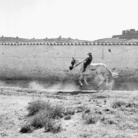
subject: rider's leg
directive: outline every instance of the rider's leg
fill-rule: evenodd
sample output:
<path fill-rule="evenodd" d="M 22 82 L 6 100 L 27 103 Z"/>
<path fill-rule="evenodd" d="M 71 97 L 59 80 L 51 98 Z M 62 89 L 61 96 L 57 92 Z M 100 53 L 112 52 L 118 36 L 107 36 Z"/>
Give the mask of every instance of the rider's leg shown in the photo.
<path fill-rule="evenodd" d="M 84 72 L 86 70 L 87 64 L 88 63 L 84 62 L 82 72 Z"/>

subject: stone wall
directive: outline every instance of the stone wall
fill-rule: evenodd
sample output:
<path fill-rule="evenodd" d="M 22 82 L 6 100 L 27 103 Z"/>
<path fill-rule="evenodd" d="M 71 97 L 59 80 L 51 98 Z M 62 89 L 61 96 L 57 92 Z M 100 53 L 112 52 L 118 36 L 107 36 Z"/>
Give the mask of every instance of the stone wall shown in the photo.
<path fill-rule="evenodd" d="M 19 78 L 47 78 L 50 76 L 63 76 L 63 77 L 67 74 L 69 74 L 68 69 L 70 65 L 71 60 L 72 56 L 81 61 L 87 57 L 87 52 L 92 52 L 94 58 L 93 62 L 100 62 L 104 63 L 108 66 L 110 70 L 114 68 L 121 70 L 136 70 L 138 67 L 138 45 L 90 45 L 92 44 L 86 45 L 74 45 L 76 44 L 69 45 L 65 44 L 57 45 L 47 45 L 43 44 L 39 45 L 33 45 L 22 44 L 24 45 L 16 44 L 17 45 L 9 44 L 0 44 L 0 78 L 9 78 L 14 79 Z"/>

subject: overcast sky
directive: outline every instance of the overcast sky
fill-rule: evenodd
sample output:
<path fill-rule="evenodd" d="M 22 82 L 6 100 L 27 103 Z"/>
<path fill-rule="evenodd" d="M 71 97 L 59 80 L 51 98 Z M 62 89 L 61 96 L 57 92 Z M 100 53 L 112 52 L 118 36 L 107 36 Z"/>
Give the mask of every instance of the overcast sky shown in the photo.
<path fill-rule="evenodd" d="M 45 37 L 51 38 L 55 38 L 60 36 L 68 38 L 69 37 L 76 39 L 91 40 L 110 37 L 115 34 L 121 34 L 122 30 L 134 28 L 134 29 L 138 30 L 138 0 L 0 0 L 0 35 L 16 37 L 17 36 L 27 38 L 47 38 Z"/>

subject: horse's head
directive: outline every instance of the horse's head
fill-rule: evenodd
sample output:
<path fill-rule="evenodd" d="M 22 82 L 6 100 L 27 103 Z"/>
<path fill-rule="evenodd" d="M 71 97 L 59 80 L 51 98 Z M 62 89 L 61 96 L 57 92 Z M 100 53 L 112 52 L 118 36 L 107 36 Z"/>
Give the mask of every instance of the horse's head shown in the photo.
<path fill-rule="evenodd" d="M 69 67 L 70 71 L 71 70 L 75 67 L 78 62 L 77 61 L 74 57 L 72 57 L 71 64 Z"/>

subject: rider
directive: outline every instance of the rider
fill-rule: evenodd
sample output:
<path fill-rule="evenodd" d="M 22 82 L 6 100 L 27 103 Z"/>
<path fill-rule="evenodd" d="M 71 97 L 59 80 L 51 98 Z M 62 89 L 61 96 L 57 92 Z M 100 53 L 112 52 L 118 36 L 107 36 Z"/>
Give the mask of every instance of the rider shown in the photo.
<path fill-rule="evenodd" d="M 84 60 L 82 71 L 83 73 L 85 71 L 88 65 L 90 65 L 93 59 L 92 53 L 88 53 L 87 55 L 89 56 Z"/>

